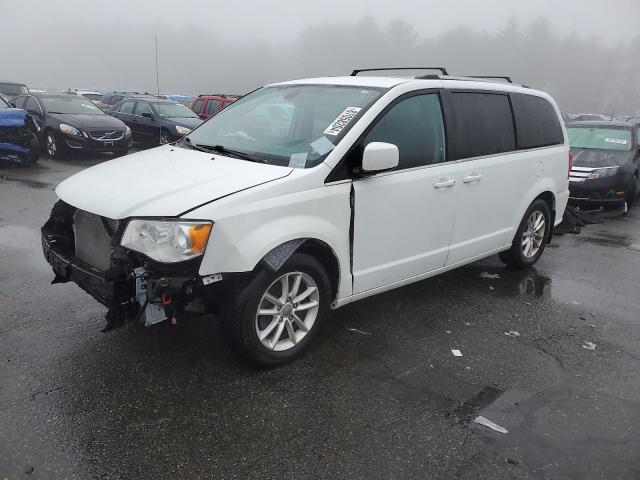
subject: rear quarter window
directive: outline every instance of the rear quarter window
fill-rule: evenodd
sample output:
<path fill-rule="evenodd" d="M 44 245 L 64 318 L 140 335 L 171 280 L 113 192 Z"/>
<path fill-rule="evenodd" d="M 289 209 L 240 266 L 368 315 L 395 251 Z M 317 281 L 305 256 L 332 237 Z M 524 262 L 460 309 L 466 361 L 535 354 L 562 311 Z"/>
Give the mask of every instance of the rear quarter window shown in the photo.
<path fill-rule="evenodd" d="M 515 131 L 512 111 L 508 95 L 496 93 L 474 92 L 460 92 L 452 91 L 448 96 L 449 113 L 447 117 L 450 148 L 453 160 L 476 157 L 513 151 L 516 150 Z"/>
<path fill-rule="evenodd" d="M 518 149 L 525 149 L 556 145 L 565 143 L 562 128 L 556 112 L 554 108 L 546 99 L 536 96 L 516 93 L 511 95 L 512 102 L 516 124 Z"/>

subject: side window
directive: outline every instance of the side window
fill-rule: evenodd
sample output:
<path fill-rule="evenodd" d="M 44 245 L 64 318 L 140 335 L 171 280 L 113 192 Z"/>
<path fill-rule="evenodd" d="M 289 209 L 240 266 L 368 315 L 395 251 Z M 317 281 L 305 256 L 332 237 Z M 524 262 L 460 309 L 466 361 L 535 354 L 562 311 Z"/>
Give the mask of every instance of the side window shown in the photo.
<path fill-rule="evenodd" d="M 518 148 L 523 149 L 540 147 L 561 144 L 565 143 L 561 125 L 556 112 L 552 105 L 545 99 L 537 96 L 522 94 L 512 94 L 511 96 L 516 124 L 518 142 Z"/>
<path fill-rule="evenodd" d="M 145 113 L 153 114 L 153 113 L 150 107 L 147 103 L 142 101 L 138 101 L 135 108 L 135 115 L 141 116 L 144 112 Z"/>
<path fill-rule="evenodd" d="M 207 112 L 210 116 L 217 112 L 220 108 L 220 106 L 221 102 L 217 100 L 210 100 L 207 106 Z"/>
<path fill-rule="evenodd" d="M 133 114 L 133 113 L 135 102 L 131 101 L 125 101 L 120 105 L 119 112 L 127 114 Z"/>
<path fill-rule="evenodd" d="M 477 92 L 453 92 L 448 96 L 451 117 L 448 121 L 450 145 L 453 160 L 461 159 L 514 151 L 516 148 L 514 122 L 509 97 L 504 94 Z"/>
<path fill-rule="evenodd" d="M 25 108 L 28 112 L 40 114 L 42 110 L 41 109 L 37 101 L 34 97 L 27 97 L 26 106 Z"/>
<path fill-rule="evenodd" d="M 205 102 L 202 100 L 196 100 L 192 109 L 195 113 L 200 114 L 201 112 L 202 104 Z"/>
<path fill-rule="evenodd" d="M 16 108 L 20 108 L 23 109 L 25 108 L 26 100 L 26 96 L 18 96 L 14 101 Z"/>
<path fill-rule="evenodd" d="M 400 155 L 398 169 L 403 169 L 443 162 L 445 158 L 445 151 L 444 128 L 440 101 L 437 94 L 423 94 L 409 97 L 402 100 L 387 111 L 384 115 L 366 136 L 363 145 L 373 142 L 385 142 L 394 144 L 398 147 Z"/>

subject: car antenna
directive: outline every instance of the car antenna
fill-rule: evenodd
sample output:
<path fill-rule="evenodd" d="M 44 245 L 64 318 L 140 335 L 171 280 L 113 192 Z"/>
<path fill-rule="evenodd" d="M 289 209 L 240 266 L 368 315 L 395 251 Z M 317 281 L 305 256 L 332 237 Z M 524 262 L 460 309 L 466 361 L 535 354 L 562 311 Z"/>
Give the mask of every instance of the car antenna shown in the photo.
<path fill-rule="evenodd" d="M 154 36 L 155 48 L 155 60 L 156 80 L 156 84 L 157 94 L 156 101 L 158 105 L 159 103 L 160 98 L 159 79 L 158 55 L 158 45 L 157 36 Z M 162 135 L 162 131 L 161 129 L 157 132 L 159 132 L 159 144 L 161 141 Z M 157 111 L 158 110 L 158 106 L 156 106 Z"/>

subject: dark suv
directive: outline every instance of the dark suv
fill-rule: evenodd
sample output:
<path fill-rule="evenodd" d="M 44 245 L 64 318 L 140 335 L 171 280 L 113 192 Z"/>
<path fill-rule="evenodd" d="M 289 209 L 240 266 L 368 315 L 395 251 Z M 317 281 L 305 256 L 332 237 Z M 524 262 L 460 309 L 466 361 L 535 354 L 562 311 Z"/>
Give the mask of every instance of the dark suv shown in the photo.
<path fill-rule="evenodd" d="M 201 124 L 202 120 L 188 107 L 180 103 L 156 98 L 140 97 L 129 97 L 115 105 L 108 113 L 124 122 L 131 130 L 135 142 L 150 146 L 159 145 L 177 140 L 182 137 Z"/>
<path fill-rule="evenodd" d="M 234 95 L 214 94 L 212 95 L 198 95 L 191 103 L 190 107 L 201 119 L 206 119 L 240 98 L 240 95 Z"/>
<path fill-rule="evenodd" d="M 570 177 L 570 203 L 583 208 L 606 208 L 631 207 L 640 191 L 639 173 L 640 169 L 640 118 L 626 121 L 588 121 L 568 122 L 567 127 L 573 161 Z"/>

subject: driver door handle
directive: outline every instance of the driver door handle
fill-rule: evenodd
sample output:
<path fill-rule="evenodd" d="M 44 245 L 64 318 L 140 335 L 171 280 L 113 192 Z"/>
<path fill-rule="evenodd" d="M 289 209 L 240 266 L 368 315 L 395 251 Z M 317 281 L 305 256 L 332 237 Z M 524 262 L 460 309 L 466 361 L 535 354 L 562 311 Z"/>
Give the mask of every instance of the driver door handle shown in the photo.
<path fill-rule="evenodd" d="M 480 181 L 482 179 L 482 175 L 478 174 L 472 174 L 474 175 L 470 175 L 463 178 L 463 182 L 466 183 L 471 183 Z"/>
<path fill-rule="evenodd" d="M 437 182 L 433 185 L 435 189 L 447 188 L 451 187 L 455 184 L 455 180 L 453 179 L 442 179 L 441 181 Z"/>

